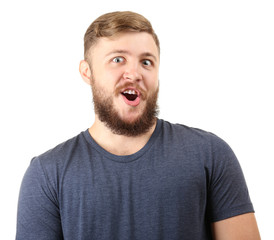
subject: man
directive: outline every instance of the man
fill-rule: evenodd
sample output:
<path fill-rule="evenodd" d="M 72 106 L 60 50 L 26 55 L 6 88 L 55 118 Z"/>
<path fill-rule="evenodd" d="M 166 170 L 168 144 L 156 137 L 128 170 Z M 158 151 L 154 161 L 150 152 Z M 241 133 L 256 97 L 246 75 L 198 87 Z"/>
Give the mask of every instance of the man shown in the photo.
<path fill-rule="evenodd" d="M 182 125 L 170 123 L 157 118 L 157 98 L 159 86 L 158 77 L 160 57 L 160 47 L 158 39 L 147 19 L 140 15 L 132 12 L 113 12 L 101 16 L 92 23 L 85 34 L 85 60 L 80 62 L 80 72 L 82 77 L 92 88 L 95 113 L 95 121 L 88 130 L 33 159 L 24 177 L 21 188 L 18 208 L 17 239 L 32 240 L 53 239 L 139 239 L 143 240 L 162 239 L 182 239 L 255 240 L 260 239 L 253 208 L 239 163 L 229 146 L 214 134 Z"/>

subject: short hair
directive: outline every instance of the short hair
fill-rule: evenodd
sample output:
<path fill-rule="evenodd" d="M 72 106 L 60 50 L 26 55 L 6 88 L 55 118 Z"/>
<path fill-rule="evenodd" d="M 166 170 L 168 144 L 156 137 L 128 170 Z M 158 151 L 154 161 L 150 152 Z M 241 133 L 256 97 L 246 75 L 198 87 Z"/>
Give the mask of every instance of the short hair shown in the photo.
<path fill-rule="evenodd" d="M 117 12 L 112 12 L 102 15 L 95 20 L 88 28 L 84 36 L 84 54 L 85 60 L 88 60 L 88 53 L 91 47 L 95 45 L 100 37 L 110 37 L 114 36 L 119 33 L 126 32 L 146 32 L 151 34 L 158 48 L 160 53 L 160 44 L 157 36 L 154 31 L 150 22 L 143 16 L 137 13 L 129 11 L 115 11 Z"/>

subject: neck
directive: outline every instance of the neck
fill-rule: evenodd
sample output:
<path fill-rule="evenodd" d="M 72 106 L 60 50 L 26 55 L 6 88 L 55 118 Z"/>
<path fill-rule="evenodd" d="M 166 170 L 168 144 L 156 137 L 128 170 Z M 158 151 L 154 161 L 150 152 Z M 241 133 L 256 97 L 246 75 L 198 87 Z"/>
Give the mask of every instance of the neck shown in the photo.
<path fill-rule="evenodd" d="M 144 147 L 149 140 L 155 129 L 157 123 L 157 119 L 155 117 L 155 121 L 153 125 L 149 130 L 149 131 L 141 135 L 130 137 L 113 133 L 104 123 L 99 120 L 97 116 L 95 116 L 95 121 L 93 125 L 89 128 L 89 132 L 92 137 L 97 143 L 98 144 L 107 151 L 113 154 L 118 155 L 129 155 L 133 154 L 137 152 Z"/>

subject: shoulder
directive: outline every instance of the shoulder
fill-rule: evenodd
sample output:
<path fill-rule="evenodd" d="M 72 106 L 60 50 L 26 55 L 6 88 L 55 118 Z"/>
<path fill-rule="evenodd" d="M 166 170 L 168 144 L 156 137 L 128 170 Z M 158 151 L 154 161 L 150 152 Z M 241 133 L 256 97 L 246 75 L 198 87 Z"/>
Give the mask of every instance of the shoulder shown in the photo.
<path fill-rule="evenodd" d="M 43 153 L 33 158 L 31 164 L 36 166 L 38 165 L 44 170 L 49 170 L 53 168 L 60 167 L 64 165 L 74 156 L 78 154 L 83 150 L 83 147 L 86 143 L 87 145 L 84 134 L 85 136 L 86 131 L 84 131 L 79 134 L 63 142 Z"/>
<path fill-rule="evenodd" d="M 162 125 L 163 135 L 165 135 L 174 140 L 178 140 L 181 144 L 192 145 L 196 145 L 210 147 L 214 151 L 219 148 L 227 147 L 228 145 L 224 140 L 215 134 L 209 131 L 204 130 L 199 128 L 187 126 L 187 125 L 176 123 L 176 124 L 168 122 L 169 121 L 160 120 L 162 121 Z"/>
<path fill-rule="evenodd" d="M 207 168 L 211 168 L 216 165 L 220 167 L 231 162 L 237 164 L 237 159 L 233 151 L 227 142 L 215 134 L 214 133 L 197 128 L 191 127 L 181 124 L 173 124 L 163 120 L 162 125 L 162 143 L 169 146 L 169 150 L 179 154 L 184 156 L 189 155 L 196 159 L 200 162 Z"/>

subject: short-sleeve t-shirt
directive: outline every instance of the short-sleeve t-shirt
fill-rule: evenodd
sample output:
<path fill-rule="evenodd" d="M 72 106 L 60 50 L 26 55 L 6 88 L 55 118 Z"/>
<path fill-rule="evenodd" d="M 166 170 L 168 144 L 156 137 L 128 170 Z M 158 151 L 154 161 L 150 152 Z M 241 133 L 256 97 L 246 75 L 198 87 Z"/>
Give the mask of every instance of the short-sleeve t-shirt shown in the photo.
<path fill-rule="evenodd" d="M 23 179 L 20 192 L 17 223 L 17 240 L 55 240 L 59 239 L 74 240 L 78 239 L 123 240 L 158 240 L 162 239 L 171 240 L 203 240 L 212 239 L 210 227 L 210 223 L 254 211 L 242 171 L 238 161 L 230 147 L 221 139 L 212 133 L 178 124 L 172 124 L 166 121 L 158 119 L 156 128 L 146 145 L 140 150 L 134 154 L 126 156 L 119 156 L 109 153 L 96 143 L 90 135 L 88 130 L 33 159 Z"/>

